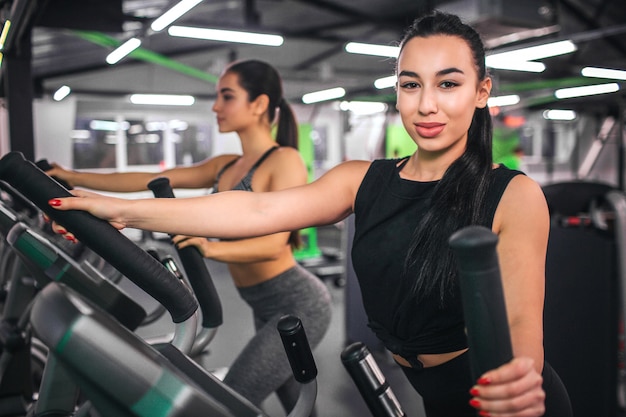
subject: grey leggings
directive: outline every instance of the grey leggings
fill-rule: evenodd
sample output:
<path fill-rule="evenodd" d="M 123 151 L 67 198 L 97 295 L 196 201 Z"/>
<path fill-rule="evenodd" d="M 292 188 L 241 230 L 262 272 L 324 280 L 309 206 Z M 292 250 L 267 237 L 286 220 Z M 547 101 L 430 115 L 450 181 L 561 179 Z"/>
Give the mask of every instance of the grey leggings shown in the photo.
<path fill-rule="evenodd" d="M 298 265 L 269 280 L 250 287 L 237 288 L 242 298 L 253 310 L 256 333 L 232 364 L 224 380 L 226 384 L 258 406 L 275 390 L 285 410 L 289 412 L 295 403 L 299 392 L 297 384 L 293 377 L 277 328 L 278 321 L 284 314 L 293 314 L 301 319 L 308 340 L 312 349 L 320 342 L 329 327 L 331 316 L 331 299 L 327 288 L 321 280 L 301 266 Z"/>

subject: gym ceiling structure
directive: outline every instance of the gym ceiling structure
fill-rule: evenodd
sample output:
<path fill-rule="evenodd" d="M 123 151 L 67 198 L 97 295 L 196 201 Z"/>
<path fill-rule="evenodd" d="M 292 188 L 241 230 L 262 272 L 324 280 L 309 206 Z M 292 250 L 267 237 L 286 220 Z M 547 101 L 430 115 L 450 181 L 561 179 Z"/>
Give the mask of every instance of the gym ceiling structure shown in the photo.
<path fill-rule="evenodd" d="M 490 69 L 495 81 L 494 96 L 518 95 L 520 101 L 510 108 L 540 109 L 549 107 L 556 101 L 569 109 L 621 120 L 626 81 L 613 74 L 608 79 L 585 76 L 580 71 L 586 67 L 626 70 L 626 8 L 623 0 L 246 0 L 196 0 L 191 9 L 170 25 L 155 30 L 155 20 L 177 4 L 179 0 L 0 0 L 0 20 L 3 24 L 0 92 L 8 109 L 10 147 L 31 159 L 34 153 L 32 99 L 52 94 L 63 85 L 69 86 L 73 94 L 92 94 L 123 97 L 133 93 L 183 94 L 211 99 L 218 74 L 227 62 L 240 58 L 259 58 L 271 62 L 282 73 L 287 100 L 302 103 L 302 95 L 310 92 L 340 87 L 345 90 L 342 100 L 395 101 L 392 87 L 377 89 L 373 81 L 392 75 L 394 58 L 346 52 L 346 45 L 351 42 L 396 46 L 404 28 L 416 17 L 434 9 L 454 12 L 477 27 L 486 42 L 490 55 L 557 42 L 561 55 L 544 58 L 536 57 L 495 59 Z M 232 30 L 283 36 L 281 46 L 263 46 L 232 42 L 232 34 L 227 34 L 226 41 L 187 38 L 179 35 L 184 28 Z M 593 84 L 610 84 L 618 90 L 610 94 L 557 100 L 556 89 Z M 113 65 L 107 63 L 106 58 L 112 51 L 132 38 L 141 42 L 139 47 Z M 522 66 L 543 67 L 540 72 L 519 71 Z M 513 63 L 513 69 L 497 68 Z"/>

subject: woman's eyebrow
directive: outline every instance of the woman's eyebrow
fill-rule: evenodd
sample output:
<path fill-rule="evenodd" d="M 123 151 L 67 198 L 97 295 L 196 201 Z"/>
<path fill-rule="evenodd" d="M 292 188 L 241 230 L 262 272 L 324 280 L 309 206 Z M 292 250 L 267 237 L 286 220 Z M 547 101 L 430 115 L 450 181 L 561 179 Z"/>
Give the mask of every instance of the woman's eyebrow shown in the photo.
<path fill-rule="evenodd" d="M 464 72 L 460 69 L 455 67 L 451 67 L 449 68 L 443 69 L 437 72 L 436 75 L 438 76 L 447 75 L 453 73 L 457 73 L 464 74 Z M 419 78 L 419 76 L 416 72 L 407 70 L 402 70 L 398 75 L 399 77 L 404 76 L 415 78 Z"/>

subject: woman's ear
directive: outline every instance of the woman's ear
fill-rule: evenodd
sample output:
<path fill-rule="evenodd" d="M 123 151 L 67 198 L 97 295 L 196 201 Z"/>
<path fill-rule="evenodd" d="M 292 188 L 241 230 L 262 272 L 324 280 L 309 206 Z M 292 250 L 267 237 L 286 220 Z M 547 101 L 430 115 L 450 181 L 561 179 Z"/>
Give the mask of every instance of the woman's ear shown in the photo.
<path fill-rule="evenodd" d="M 492 87 L 492 81 L 490 77 L 486 77 L 485 79 L 481 81 L 479 85 L 476 103 L 476 108 L 484 108 L 487 104 L 490 94 Z"/>
<path fill-rule="evenodd" d="M 269 98 L 267 94 L 260 94 L 252 103 L 254 107 L 254 110 L 255 114 L 259 115 L 259 116 L 267 112 L 269 105 Z"/>

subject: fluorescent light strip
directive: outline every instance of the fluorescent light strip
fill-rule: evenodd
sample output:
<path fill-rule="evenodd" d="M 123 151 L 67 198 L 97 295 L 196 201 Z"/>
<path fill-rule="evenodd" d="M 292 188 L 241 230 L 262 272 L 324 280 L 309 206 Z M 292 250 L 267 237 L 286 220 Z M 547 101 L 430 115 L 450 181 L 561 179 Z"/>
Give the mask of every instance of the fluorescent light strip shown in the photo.
<path fill-rule="evenodd" d="M 368 115 L 385 112 L 387 108 L 387 104 L 382 102 L 353 101 L 342 101 L 339 105 L 339 109 L 343 111 L 349 111 L 357 115 Z"/>
<path fill-rule="evenodd" d="M 2 31 L 0 35 L 0 50 L 4 49 L 4 44 L 8 35 L 11 26 L 11 22 L 10 20 L 6 20 L 3 26 Z"/>
<path fill-rule="evenodd" d="M 577 50 L 576 44 L 569 40 L 565 40 L 556 42 L 509 51 L 490 55 L 489 57 L 494 60 L 510 60 L 515 62 L 526 61 L 532 61 L 565 54 L 573 52 Z"/>
<path fill-rule="evenodd" d="M 592 67 L 586 67 L 581 70 L 581 75 L 587 77 L 602 78 L 613 79 L 626 80 L 626 70 L 621 70 L 611 69 Z"/>
<path fill-rule="evenodd" d="M 575 111 L 571 110 L 562 110 L 553 109 L 549 110 L 545 110 L 543 113 L 543 118 L 548 120 L 552 120 L 569 121 L 574 120 L 577 116 Z"/>
<path fill-rule="evenodd" d="M 335 99 L 345 96 L 345 89 L 340 87 L 304 94 L 302 97 L 302 103 L 308 104 Z"/>
<path fill-rule="evenodd" d="M 350 53 L 388 57 L 397 58 L 399 53 L 400 47 L 396 47 L 384 45 L 369 44 L 363 43 L 354 42 L 350 42 L 345 45 L 345 50 Z"/>
<path fill-rule="evenodd" d="M 106 62 L 111 65 L 116 63 L 136 49 L 141 45 L 141 41 L 137 38 L 131 38 L 117 48 L 106 57 Z"/>
<path fill-rule="evenodd" d="M 155 105 L 189 106 L 194 104 L 195 100 L 194 96 L 188 95 L 177 95 L 155 94 L 134 94 L 129 97 L 130 102 L 134 104 Z"/>
<path fill-rule="evenodd" d="M 158 32 L 162 30 L 178 19 L 202 1 L 203 0 L 182 0 L 158 18 L 152 22 L 151 27 L 152 31 Z"/>
<path fill-rule="evenodd" d="M 517 95 L 507 95 L 503 96 L 490 97 L 488 100 L 488 106 L 493 107 L 500 107 L 514 105 L 520 103 L 520 97 Z"/>
<path fill-rule="evenodd" d="M 69 86 L 65 85 L 61 87 L 54 93 L 53 98 L 56 101 L 60 101 L 62 100 L 70 94 L 71 90 Z"/>
<path fill-rule="evenodd" d="M 491 68 L 508 70 L 515 71 L 520 71 L 538 73 L 542 72 L 547 68 L 544 64 L 540 62 L 526 61 L 515 61 L 505 57 L 503 58 L 501 57 L 487 56 L 485 60 L 485 65 Z"/>
<path fill-rule="evenodd" d="M 584 96 L 595 95 L 615 92 L 621 89 L 617 83 L 609 83 L 605 84 L 566 88 L 556 90 L 554 94 L 556 98 L 563 99 Z"/>
<path fill-rule="evenodd" d="M 395 86 L 397 82 L 397 78 L 396 74 L 391 76 L 385 77 L 375 80 L 374 84 L 375 88 L 379 89 L 383 89 L 390 88 Z"/>
<path fill-rule="evenodd" d="M 130 126 L 127 121 L 121 122 L 110 121 L 98 120 L 92 120 L 89 125 L 91 130 L 101 130 L 114 132 L 119 129 L 123 130 L 127 130 Z"/>
<path fill-rule="evenodd" d="M 284 40 L 282 36 L 276 35 L 245 32 L 213 29 L 176 26 L 171 26 L 168 30 L 168 34 L 172 36 L 229 42 L 261 45 L 268 46 L 279 46 L 283 44 Z"/>

